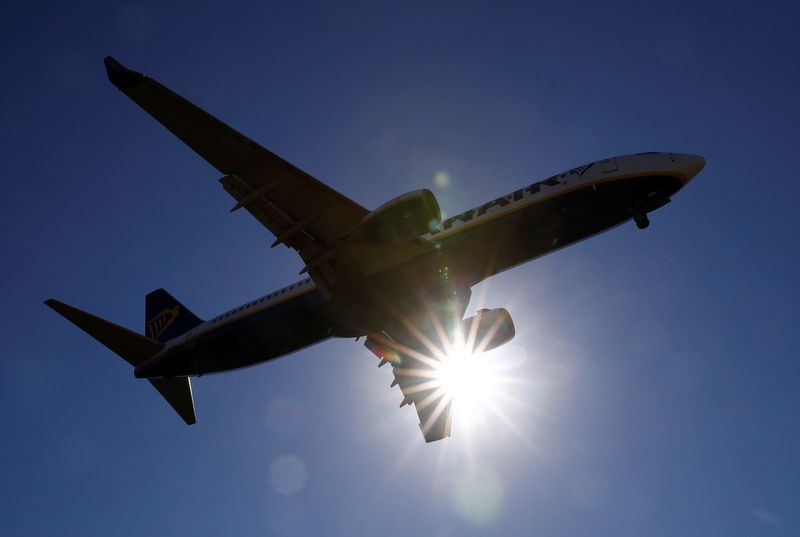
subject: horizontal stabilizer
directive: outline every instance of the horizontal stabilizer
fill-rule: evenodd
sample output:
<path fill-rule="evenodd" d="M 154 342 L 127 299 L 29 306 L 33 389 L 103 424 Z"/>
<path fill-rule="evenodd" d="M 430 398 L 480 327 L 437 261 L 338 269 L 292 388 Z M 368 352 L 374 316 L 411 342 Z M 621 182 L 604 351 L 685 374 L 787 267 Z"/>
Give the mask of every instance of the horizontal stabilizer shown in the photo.
<path fill-rule="evenodd" d="M 143 363 L 160 352 L 164 348 L 162 344 L 123 327 L 53 299 L 48 299 L 45 304 L 74 324 L 135 367 Z"/>
<path fill-rule="evenodd" d="M 178 378 L 163 378 L 147 379 L 159 392 L 188 425 L 196 423 L 195 411 L 194 407 L 191 383 L 189 377 L 182 377 Z"/>

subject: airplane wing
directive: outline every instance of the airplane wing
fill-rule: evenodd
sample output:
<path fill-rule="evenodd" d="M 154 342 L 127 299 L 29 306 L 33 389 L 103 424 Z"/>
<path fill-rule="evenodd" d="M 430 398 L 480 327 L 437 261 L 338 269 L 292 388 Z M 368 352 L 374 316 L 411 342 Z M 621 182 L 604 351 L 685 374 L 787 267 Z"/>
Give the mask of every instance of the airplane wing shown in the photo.
<path fill-rule="evenodd" d="M 243 135 L 154 80 L 142 74 L 128 69 L 111 57 L 106 57 L 105 64 L 109 80 L 118 88 L 198 154 L 225 176 L 220 179 L 223 188 L 237 201 L 231 211 L 244 208 L 277 237 L 273 246 L 283 243 L 297 251 L 310 269 L 325 254 L 329 242 L 355 228 L 369 211 Z M 316 274 L 310 270 L 313 279 Z"/>
<path fill-rule="evenodd" d="M 379 368 L 387 363 L 391 364 L 394 377 L 391 386 L 399 386 L 403 396 L 400 407 L 413 404 L 419 418 L 419 426 L 426 442 L 430 443 L 450 436 L 453 412 L 452 398 L 446 391 L 440 375 L 442 359 L 438 352 L 433 352 L 412 337 L 401 340 L 394 339 L 385 332 L 380 337 L 370 336 L 364 345 L 380 359 Z"/>
<path fill-rule="evenodd" d="M 400 404 L 401 408 L 408 404 L 413 404 L 419 419 L 419 425 L 424 438 L 427 443 L 443 439 L 450 436 L 453 416 L 453 403 L 451 395 L 442 383 L 438 366 L 432 366 L 430 362 L 406 357 L 403 363 L 393 367 L 393 373 L 397 384 L 400 388 L 403 395 L 403 400 Z"/>
<path fill-rule="evenodd" d="M 413 404 L 419 418 L 419 426 L 426 442 L 430 443 L 450 436 L 453 416 L 453 402 L 442 375 L 452 335 L 448 333 L 449 319 L 461 320 L 470 298 L 470 292 L 467 288 L 456 294 L 458 298 L 447 309 L 429 310 L 421 314 L 404 316 L 405 321 L 367 338 L 364 345 L 380 359 L 379 368 L 387 363 L 391 364 L 394 377 L 391 387 L 398 386 L 403 396 L 400 407 Z"/>

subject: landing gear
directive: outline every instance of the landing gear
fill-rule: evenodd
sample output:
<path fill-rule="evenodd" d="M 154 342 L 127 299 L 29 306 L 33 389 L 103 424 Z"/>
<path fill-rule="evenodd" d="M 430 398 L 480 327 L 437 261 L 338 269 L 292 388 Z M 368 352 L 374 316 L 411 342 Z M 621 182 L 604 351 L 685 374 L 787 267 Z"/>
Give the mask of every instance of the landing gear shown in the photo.
<path fill-rule="evenodd" d="M 646 229 L 650 224 L 649 217 L 645 214 L 638 214 L 634 216 L 634 221 L 638 229 Z"/>

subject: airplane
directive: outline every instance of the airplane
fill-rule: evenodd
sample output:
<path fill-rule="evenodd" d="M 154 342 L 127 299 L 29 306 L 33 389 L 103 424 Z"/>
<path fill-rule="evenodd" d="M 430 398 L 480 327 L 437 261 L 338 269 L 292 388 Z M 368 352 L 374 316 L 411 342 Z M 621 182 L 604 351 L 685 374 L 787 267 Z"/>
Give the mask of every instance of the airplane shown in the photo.
<path fill-rule="evenodd" d="M 276 359 L 332 337 L 365 339 L 364 345 L 380 359 L 379 366 L 389 363 L 403 396 L 400 406 L 414 405 L 424 440 L 431 443 L 451 435 L 454 405 L 440 378 L 442 364 L 453 347 L 453 334 L 460 334 L 474 352 L 488 351 L 506 343 L 516 335 L 512 318 L 505 308 L 483 309 L 464 319 L 472 287 L 488 277 L 632 220 L 640 230 L 649 227 L 648 214 L 664 205 L 706 166 L 702 156 L 664 152 L 646 152 L 598 160 L 561 172 L 443 220 L 437 200 L 429 189 L 420 189 L 395 198 L 370 211 L 276 155 L 152 79 L 108 57 L 103 61 L 111 83 L 219 171 L 221 187 L 235 199 L 231 212 L 246 210 L 276 237 L 271 247 L 282 245 L 295 250 L 303 261 L 302 279 L 207 320 L 199 318 L 162 288 L 146 295 L 144 336 L 52 298 L 44 303 L 132 365 L 135 378 L 146 378 L 189 426 L 196 420 L 190 377 L 237 369 Z"/>

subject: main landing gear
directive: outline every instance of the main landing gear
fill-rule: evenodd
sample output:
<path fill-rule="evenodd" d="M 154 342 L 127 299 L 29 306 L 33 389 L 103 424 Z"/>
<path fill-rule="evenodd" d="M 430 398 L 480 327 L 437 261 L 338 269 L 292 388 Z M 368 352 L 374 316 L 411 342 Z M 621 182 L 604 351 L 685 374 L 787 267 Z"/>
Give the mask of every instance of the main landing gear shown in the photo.
<path fill-rule="evenodd" d="M 634 221 L 638 229 L 646 229 L 650 224 L 649 218 L 648 218 L 647 214 L 638 214 L 634 216 Z"/>

